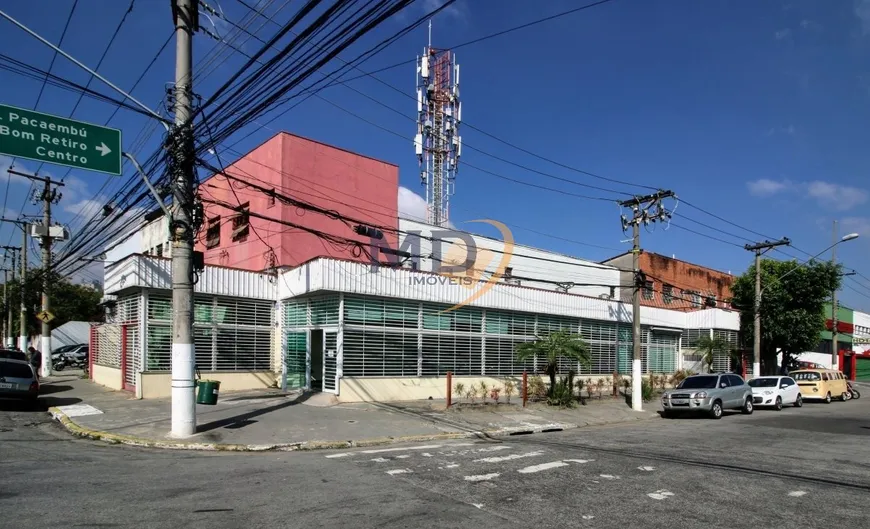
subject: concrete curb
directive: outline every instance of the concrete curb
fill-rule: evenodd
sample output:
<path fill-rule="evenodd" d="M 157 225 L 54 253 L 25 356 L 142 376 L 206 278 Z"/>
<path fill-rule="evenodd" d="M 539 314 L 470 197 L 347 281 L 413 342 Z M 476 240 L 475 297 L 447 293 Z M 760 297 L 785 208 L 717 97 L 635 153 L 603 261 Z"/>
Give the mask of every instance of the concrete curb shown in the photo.
<path fill-rule="evenodd" d="M 340 449 L 377 446 L 408 442 L 424 442 L 442 440 L 477 438 L 492 438 L 562 431 L 566 430 L 599 425 L 551 424 L 527 428 L 520 427 L 485 430 L 473 430 L 392 437 L 387 437 L 340 441 L 312 441 L 258 445 L 250 444 L 211 443 L 159 440 L 89 429 L 78 424 L 55 406 L 47 410 L 70 434 L 82 438 L 104 442 L 109 444 L 163 449 L 201 451 L 254 452 L 274 451 L 283 452 Z M 650 418 L 638 418 L 606 423 L 600 425 L 646 420 Z"/>

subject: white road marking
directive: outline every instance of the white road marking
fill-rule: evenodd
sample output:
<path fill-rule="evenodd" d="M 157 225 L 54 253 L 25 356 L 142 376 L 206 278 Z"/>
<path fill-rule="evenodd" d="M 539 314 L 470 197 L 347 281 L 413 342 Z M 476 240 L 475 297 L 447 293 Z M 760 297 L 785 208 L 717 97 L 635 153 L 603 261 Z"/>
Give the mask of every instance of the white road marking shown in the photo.
<path fill-rule="evenodd" d="M 391 459 L 380 457 L 372 459 L 371 460 L 371 461 L 376 462 L 387 462 Z"/>
<path fill-rule="evenodd" d="M 432 457 L 432 454 L 430 453 L 422 453 L 421 455 L 424 457 Z"/>
<path fill-rule="evenodd" d="M 649 493 L 647 494 L 650 498 L 658 500 L 662 500 L 666 498 L 674 495 L 675 494 L 666 490 L 662 489 L 657 491 L 653 493 Z"/>
<path fill-rule="evenodd" d="M 655 469 L 655 467 L 649 466 L 641 466 L 636 468 L 638 468 L 638 470 L 645 471 L 654 471 Z"/>
<path fill-rule="evenodd" d="M 485 504 L 480 504 L 472 503 L 472 505 L 479 509 L 482 509 L 484 505 Z"/>
<path fill-rule="evenodd" d="M 412 470 L 408 469 L 395 469 L 385 472 L 389 475 L 395 475 L 408 473 L 412 473 Z"/>
<path fill-rule="evenodd" d="M 562 461 L 556 461 L 552 462 L 546 463 L 531 466 L 523 468 L 518 470 L 519 473 L 534 473 L 542 471 L 561 467 L 568 466 L 568 464 Z"/>
<path fill-rule="evenodd" d="M 600 474 L 600 477 L 606 479 L 620 479 L 619 476 L 612 475 L 608 474 Z"/>
<path fill-rule="evenodd" d="M 97 408 L 87 404 L 76 404 L 72 405 L 57 406 L 59 411 L 63 412 L 66 416 L 70 418 L 83 416 L 103 414 L 103 412 Z"/>
<path fill-rule="evenodd" d="M 507 446 L 500 445 L 498 446 L 476 449 L 457 450 L 449 451 L 443 451 L 439 452 L 440 455 L 449 456 L 457 456 L 455 455 L 463 456 L 474 453 L 487 452 L 492 452 L 510 449 L 511 447 Z"/>
<path fill-rule="evenodd" d="M 565 462 L 570 462 L 582 464 L 595 461 L 594 459 L 566 459 Z"/>
<path fill-rule="evenodd" d="M 466 476 L 463 478 L 467 481 L 471 481 L 474 482 L 491 480 L 499 476 L 499 473 L 491 473 L 489 474 Z"/>
<path fill-rule="evenodd" d="M 459 464 L 454 463 L 450 463 L 444 466 L 438 468 L 440 469 L 448 469 L 455 468 L 459 467 Z"/>
<path fill-rule="evenodd" d="M 369 450 L 362 451 L 359 453 L 366 454 L 372 454 L 390 452 L 404 451 L 411 450 L 421 450 L 432 449 L 441 447 L 441 445 L 427 445 L 423 446 L 410 447 L 396 448 L 392 448 Z"/>
<path fill-rule="evenodd" d="M 594 516 L 592 515 L 582 515 L 582 519 L 586 520 L 590 520 L 594 519 Z"/>
<path fill-rule="evenodd" d="M 798 490 L 796 491 L 792 491 L 788 493 L 788 496 L 793 497 L 800 497 L 806 495 L 807 493 L 806 491 Z"/>
<path fill-rule="evenodd" d="M 411 456 L 407 454 L 402 454 L 404 455 L 398 455 L 397 454 L 396 459 L 403 459 L 408 458 Z"/>
<path fill-rule="evenodd" d="M 348 452 L 344 452 L 346 453 L 340 453 L 327 455 L 324 457 L 329 458 L 339 458 L 346 457 L 352 455 L 352 453 Z"/>
<path fill-rule="evenodd" d="M 474 462 L 478 462 L 491 463 L 501 462 L 530 457 L 534 457 L 539 456 L 545 453 L 542 451 L 535 451 L 522 454 L 513 454 L 506 456 L 497 456 L 485 458 L 474 460 Z"/>

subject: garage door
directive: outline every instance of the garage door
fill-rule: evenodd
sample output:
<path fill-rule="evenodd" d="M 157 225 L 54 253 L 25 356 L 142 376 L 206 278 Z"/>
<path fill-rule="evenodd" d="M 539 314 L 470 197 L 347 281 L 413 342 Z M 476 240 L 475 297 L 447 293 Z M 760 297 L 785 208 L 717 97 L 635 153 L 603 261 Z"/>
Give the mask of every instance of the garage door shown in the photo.
<path fill-rule="evenodd" d="M 865 381 L 870 381 L 870 358 L 856 358 L 857 362 L 856 367 L 856 380 Z"/>

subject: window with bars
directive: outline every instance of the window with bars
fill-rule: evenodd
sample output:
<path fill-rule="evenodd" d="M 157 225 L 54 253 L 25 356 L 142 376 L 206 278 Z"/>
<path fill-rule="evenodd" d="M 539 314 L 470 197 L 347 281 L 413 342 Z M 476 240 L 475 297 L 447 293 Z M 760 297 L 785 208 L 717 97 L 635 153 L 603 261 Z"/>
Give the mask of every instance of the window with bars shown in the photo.
<path fill-rule="evenodd" d="M 346 329 L 344 333 L 343 358 L 343 375 L 348 376 L 418 376 L 418 355 L 417 334 L 385 329 L 381 330 L 365 329 L 366 330 Z"/>
<path fill-rule="evenodd" d="M 418 325 L 418 303 L 409 301 L 346 296 L 344 301 L 345 321 L 347 325 L 373 326 L 412 329 L 416 329 Z"/>
<path fill-rule="evenodd" d="M 642 292 L 643 299 L 650 300 L 654 299 L 654 281 L 645 281 Z"/>
<path fill-rule="evenodd" d="M 663 300 L 665 304 L 671 304 L 673 301 L 673 285 L 664 284 L 662 288 L 662 292 Z"/>
<path fill-rule="evenodd" d="M 211 371 L 262 371 L 271 369 L 271 353 L 273 317 L 273 304 L 269 301 L 209 296 L 196 296 L 194 302 L 194 340 L 196 364 L 199 369 Z M 146 369 L 150 371 L 167 371 L 171 369 L 171 299 L 169 295 L 152 294 L 148 300 L 147 345 Z"/>
<path fill-rule="evenodd" d="M 516 347 L 520 344 L 531 340 L 515 337 L 493 337 L 487 336 L 485 339 L 485 374 L 488 376 L 504 376 L 521 375 L 525 369 L 530 373 L 535 373 L 535 363 L 533 358 L 521 363 L 516 361 Z"/>
<path fill-rule="evenodd" d="M 423 303 L 422 312 L 423 330 L 433 330 L 463 332 L 471 332 L 480 333 L 482 329 L 482 311 L 479 309 L 465 307 L 447 312 L 442 312 L 451 307 L 448 305 Z"/>
<path fill-rule="evenodd" d="M 233 217 L 232 224 L 232 242 L 241 242 L 248 238 L 250 226 L 249 201 L 239 206 L 237 215 Z"/>
<path fill-rule="evenodd" d="M 532 339 L 535 335 L 535 325 L 536 317 L 534 314 L 503 312 L 498 311 L 487 311 L 486 316 L 486 334 L 495 334 L 519 336 L 526 336 Z"/>
<path fill-rule="evenodd" d="M 220 246 L 221 225 L 220 221 L 222 217 L 218 216 L 209 219 L 206 234 L 206 240 L 205 245 L 207 249 L 214 248 Z"/>
<path fill-rule="evenodd" d="M 480 375 L 482 359 L 482 340 L 480 336 L 433 333 L 422 333 L 422 376 L 429 376 L 442 375 L 451 370 L 454 375 Z"/>
<path fill-rule="evenodd" d="M 649 337 L 648 355 L 647 364 L 647 372 L 654 373 L 673 373 L 676 369 L 676 357 L 678 346 L 679 335 L 652 331 Z"/>

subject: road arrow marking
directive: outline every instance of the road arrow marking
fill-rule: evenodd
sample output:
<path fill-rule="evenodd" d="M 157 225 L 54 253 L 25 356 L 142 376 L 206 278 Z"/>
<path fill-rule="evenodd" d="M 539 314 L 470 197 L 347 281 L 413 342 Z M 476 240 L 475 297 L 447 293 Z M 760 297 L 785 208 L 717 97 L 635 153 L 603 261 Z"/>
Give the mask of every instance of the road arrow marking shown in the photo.
<path fill-rule="evenodd" d="M 101 156 L 105 156 L 111 152 L 113 151 L 103 142 L 98 146 L 94 148 L 101 153 Z"/>

